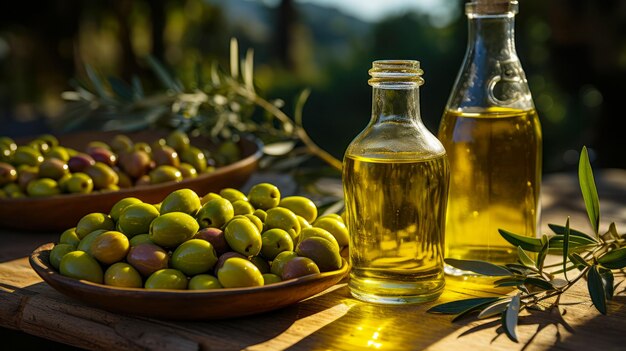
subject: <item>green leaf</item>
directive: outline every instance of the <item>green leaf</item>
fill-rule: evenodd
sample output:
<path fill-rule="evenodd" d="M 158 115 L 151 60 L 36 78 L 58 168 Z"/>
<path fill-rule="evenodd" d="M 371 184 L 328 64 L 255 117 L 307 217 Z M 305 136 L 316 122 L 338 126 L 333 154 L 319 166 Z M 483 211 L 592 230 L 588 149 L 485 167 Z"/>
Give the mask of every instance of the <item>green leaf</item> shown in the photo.
<path fill-rule="evenodd" d="M 536 267 L 541 271 L 543 267 L 546 256 L 548 253 L 549 245 L 549 241 L 548 237 L 544 234 L 541 239 L 541 241 L 543 245 L 541 250 L 539 251 L 536 263 Z"/>
<path fill-rule="evenodd" d="M 459 260 L 450 258 L 446 258 L 445 261 L 448 264 L 458 269 L 462 270 L 469 271 L 483 275 L 490 276 L 508 276 L 512 275 L 512 272 L 502 266 L 498 266 L 487 262 L 474 260 Z"/>
<path fill-rule="evenodd" d="M 576 265 L 579 269 L 583 268 L 589 265 L 583 257 L 576 253 L 572 253 L 568 255 L 568 256 L 571 262 Z"/>
<path fill-rule="evenodd" d="M 477 307 L 485 304 L 489 304 L 499 299 L 498 297 L 485 297 L 481 298 L 473 298 L 454 301 L 437 305 L 430 308 L 427 312 L 433 313 L 450 314 L 456 314 L 461 313 L 469 309 Z"/>
<path fill-rule="evenodd" d="M 144 96 L 144 92 L 143 87 L 141 81 L 138 76 L 133 76 L 132 81 L 133 93 L 133 97 L 136 99 L 142 99 Z"/>
<path fill-rule="evenodd" d="M 503 287 L 516 286 L 520 285 L 524 283 L 525 278 L 520 276 L 514 276 L 512 277 L 507 277 L 494 281 L 493 283 L 495 287 Z"/>
<path fill-rule="evenodd" d="M 92 66 L 87 64 L 85 67 L 86 72 L 92 84 L 92 85 L 99 97 L 106 99 L 108 98 L 108 95 L 101 80 L 98 76 L 94 69 L 93 70 Z"/>
<path fill-rule="evenodd" d="M 598 236 L 600 215 L 599 202 L 597 191 L 592 170 L 589 159 L 587 148 L 584 146 L 580 155 L 578 175 L 580 186 L 587 212 L 591 226 L 594 230 Z"/>
<path fill-rule="evenodd" d="M 132 90 L 125 82 L 118 78 L 114 77 L 108 77 L 108 81 L 113 91 L 118 97 L 126 102 L 129 102 L 133 100 L 133 94 Z"/>
<path fill-rule="evenodd" d="M 530 257 L 528 255 L 524 250 L 522 247 L 518 246 L 517 248 L 519 260 L 524 266 L 529 267 L 535 267 L 535 261 Z"/>
<path fill-rule="evenodd" d="M 597 242 L 597 240 L 591 236 L 578 230 L 570 228 L 570 235 L 572 236 L 576 236 L 585 238 L 595 241 L 593 242 Z M 564 235 L 565 229 L 565 228 L 566 227 L 555 224 L 548 224 L 549 228 L 556 234 L 560 235 Z"/>
<path fill-rule="evenodd" d="M 502 326 L 507 336 L 514 342 L 519 342 L 516 333 L 516 329 L 518 322 L 518 317 L 520 306 L 520 294 L 518 294 L 512 298 L 506 309 L 504 310 L 502 318 Z"/>
<path fill-rule="evenodd" d="M 614 293 L 614 276 L 611 270 L 609 269 L 604 268 L 600 267 L 599 270 L 600 275 L 602 279 L 606 298 L 610 301 L 613 297 Z"/>
<path fill-rule="evenodd" d="M 592 300 L 593 304 L 599 312 L 606 315 L 607 311 L 606 304 L 606 296 L 604 287 L 602 279 L 598 271 L 598 265 L 594 265 L 589 268 L 587 279 L 587 283 L 590 296 Z"/>
<path fill-rule="evenodd" d="M 495 316 L 495 315 L 502 314 L 507 308 L 511 300 L 512 299 L 501 299 L 489 305 L 482 310 L 478 315 L 478 319 L 483 319 Z"/>
<path fill-rule="evenodd" d="M 542 249 L 543 245 L 541 239 L 523 236 L 512 233 L 502 229 L 498 229 L 501 236 L 510 243 L 515 246 L 519 246 L 528 251 L 533 252 L 538 252 Z"/>
<path fill-rule="evenodd" d="M 621 248 L 609 252 L 605 254 L 598 258 L 598 263 L 600 263 L 603 267 L 611 269 L 621 269 L 626 267 L 626 248 Z"/>
<path fill-rule="evenodd" d="M 166 89 L 170 89 L 175 92 L 180 93 L 184 92 L 181 85 L 176 81 L 172 77 L 167 71 L 165 67 L 155 58 L 149 55 L 147 58 L 148 63 L 155 72 L 157 76 Z"/>
<path fill-rule="evenodd" d="M 617 231 L 616 226 L 614 222 L 611 222 L 609 226 L 609 228 L 607 232 L 603 235 L 603 239 L 607 240 L 611 239 L 616 240 L 622 239 Z"/>
<path fill-rule="evenodd" d="M 548 291 L 555 290 L 555 288 L 552 283 L 549 282 L 540 278 L 530 277 L 529 277 L 524 280 L 524 284 L 529 284 L 540 288 Z"/>
<path fill-rule="evenodd" d="M 568 216 L 566 223 L 564 234 L 563 247 L 563 255 L 562 253 L 563 261 L 563 268 L 564 276 L 566 280 L 570 280 L 567 277 L 567 265 L 569 250 L 570 225 L 570 217 Z"/>

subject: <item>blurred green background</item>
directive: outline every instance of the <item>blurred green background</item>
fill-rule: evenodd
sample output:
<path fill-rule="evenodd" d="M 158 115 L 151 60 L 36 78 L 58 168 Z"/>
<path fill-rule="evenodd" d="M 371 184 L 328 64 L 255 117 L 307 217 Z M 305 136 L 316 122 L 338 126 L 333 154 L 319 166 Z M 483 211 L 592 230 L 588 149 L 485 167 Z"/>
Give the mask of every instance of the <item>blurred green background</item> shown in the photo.
<path fill-rule="evenodd" d="M 422 118 L 429 129 L 436 133 L 439 121 L 465 52 L 467 37 L 467 24 L 461 0 L 326 1 L 260 0 L 123 0 L 101 1 L 58 0 L 41 2 L 3 2 L 0 6 L 0 134 L 12 136 L 31 135 L 52 131 L 51 122 L 63 115 L 65 106 L 60 93 L 70 89 L 70 79 L 85 76 L 84 65 L 90 64 L 105 76 L 116 76 L 129 82 L 135 74 L 141 78 L 148 90 L 159 87 L 145 60 L 146 55 L 153 55 L 175 71 L 182 81 L 191 80 L 196 63 L 218 61 L 227 69 L 230 37 L 237 37 L 242 54 L 250 47 L 255 51 L 255 82 L 262 96 L 286 100 L 285 110 L 291 115 L 294 100 L 303 88 L 311 87 L 312 93 L 304 109 L 304 125 L 317 143 L 340 159 L 350 140 L 368 123 L 371 106 L 367 71 L 375 59 L 416 59 L 421 61 L 426 83 L 421 90 Z M 517 50 L 523 64 L 543 127 L 544 139 L 544 169 L 545 173 L 575 169 L 579 151 L 583 144 L 591 148 L 594 166 L 626 168 L 623 105 L 626 77 L 626 2 L 619 0 L 521 0 L 516 23 Z"/>

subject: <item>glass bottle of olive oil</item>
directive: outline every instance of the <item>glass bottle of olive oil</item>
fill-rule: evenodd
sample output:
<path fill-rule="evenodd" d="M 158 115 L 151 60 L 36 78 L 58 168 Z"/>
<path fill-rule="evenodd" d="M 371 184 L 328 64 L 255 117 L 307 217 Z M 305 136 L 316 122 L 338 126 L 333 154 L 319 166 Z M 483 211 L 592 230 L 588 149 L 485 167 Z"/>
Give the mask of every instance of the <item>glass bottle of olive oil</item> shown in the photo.
<path fill-rule="evenodd" d="M 345 196 L 347 225 L 351 233 L 350 256 L 352 267 L 349 285 L 352 295 L 361 300 L 382 303 L 416 303 L 434 299 L 440 295 L 444 286 L 443 256 L 444 252 L 444 220 L 449 179 L 448 162 L 443 146 L 426 128 L 421 121 L 419 106 L 419 86 L 423 85 L 422 72 L 417 61 L 403 61 L 388 60 L 374 62 L 369 83 L 373 88 L 373 105 L 370 123 L 350 144 L 345 154 L 343 166 L 343 183 Z"/>
<path fill-rule="evenodd" d="M 541 129 L 524 73 L 516 53 L 514 39 L 514 17 L 518 9 L 518 1 L 486 0 L 478 0 L 465 4 L 469 27 L 469 40 L 465 58 L 442 118 L 438 135 L 448 154 L 452 174 L 450 184 L 446 223 L 447 257 L 459 259 L 480 260 L 501 264 L 516 262 L 517 250 L 500 236 L 498 229 L 502 229 L 533 238 L 536 234 L 540 212 L 540 192 L 542 148 Z M 470 275 L 470 273 L 446 267 L 446 273 L 456 275 Z"/>

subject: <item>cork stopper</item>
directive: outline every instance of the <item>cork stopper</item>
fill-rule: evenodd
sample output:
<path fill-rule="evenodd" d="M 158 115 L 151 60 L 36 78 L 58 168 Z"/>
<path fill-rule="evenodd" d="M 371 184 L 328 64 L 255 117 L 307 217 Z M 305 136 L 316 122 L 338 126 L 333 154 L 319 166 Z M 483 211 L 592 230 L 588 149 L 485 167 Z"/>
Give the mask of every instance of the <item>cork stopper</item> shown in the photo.
<path fill-rule="evenodd" d="M 512 14 L 516 14 L 518 11 L 518 0 L 474 0 L 466 4 L 466 14 L 485 15 L 493 15 Z"/>

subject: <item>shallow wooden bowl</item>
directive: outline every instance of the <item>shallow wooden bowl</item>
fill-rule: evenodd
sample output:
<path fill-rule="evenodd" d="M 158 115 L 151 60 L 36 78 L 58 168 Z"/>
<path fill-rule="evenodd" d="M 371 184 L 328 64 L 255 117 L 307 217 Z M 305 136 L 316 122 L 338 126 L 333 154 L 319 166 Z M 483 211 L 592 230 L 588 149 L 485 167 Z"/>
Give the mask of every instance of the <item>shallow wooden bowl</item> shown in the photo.
<path fill-rule="evenodd" d="M 113 192 L 96 192 L 89 194 L 64 194 L 46 198 L 22 198 L 14 199 L 0 198 L 0 228 L 7 228 L 30 231 L 61 231 L 75 226 L 82 216 L 94 212 L 101 212 L 108 213 L 113 205 L 122 198 L 129 197 L 136 197 L 147 203 L 157 203 L 163 200 L 172 191 L 183 188 L 189 188 L 195 191 L 201 196 L 209 192 L 216 192 L 225 187 L 239 187 L 246 181 L 257 168 L 259 159 L 262 155 L 262 146 L 259 140 L 242 138 L 239 143 L 242 154 L 242 158 L 238 161 L 223 167 L 218 167 L 214 172 L 202 174 L 195 178 L 186 179 L 182 181 L 128 188 Z M 84 132 L 59 137 L 61 144 L 82 151 L 89 141 L 102 141 L 107 142 L 118 133 L 104 132 Z M 166 133 L 147 131 L 142 133 L 127 134 L 135 141 L 151 142 L 163 137 Z M 197 139 L 192 140 L 192 144 L 211 149 L 216 147 L 205 140 Z"/>
<path fill-rule="evenodd" d="M 55 244 L 49 243 L 41 246 L 34 251 L 29 258 L 31 266 L 40 277 L 59 292 L 76 299 L 112 312 L 165 319 L 190 320 L 222 319 L 256 314 L 273 310 L 288 306 L 323 291 L 339 282 L 349 271 L 349 263 L 344 258 L 342 269 L 303 277 L 261 287 L 237 288 L 199 291 L 153 290 L 111 287 L 66 277 L 57 272 L 49 263 L 49 253 Z"/>

